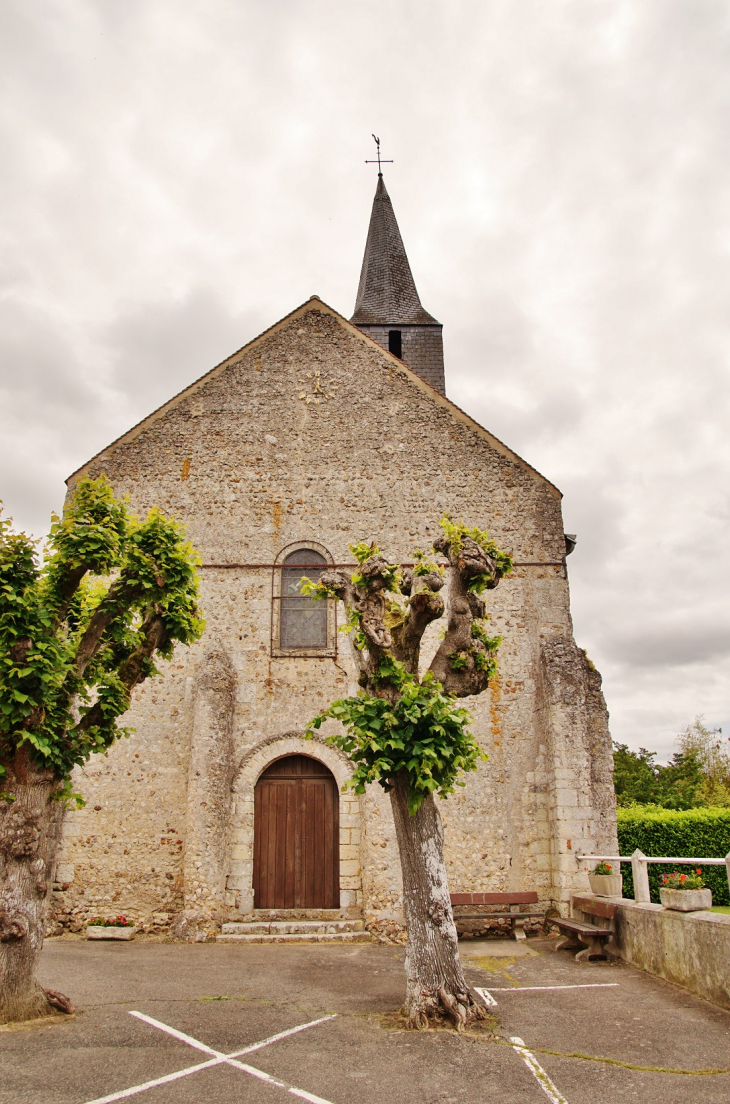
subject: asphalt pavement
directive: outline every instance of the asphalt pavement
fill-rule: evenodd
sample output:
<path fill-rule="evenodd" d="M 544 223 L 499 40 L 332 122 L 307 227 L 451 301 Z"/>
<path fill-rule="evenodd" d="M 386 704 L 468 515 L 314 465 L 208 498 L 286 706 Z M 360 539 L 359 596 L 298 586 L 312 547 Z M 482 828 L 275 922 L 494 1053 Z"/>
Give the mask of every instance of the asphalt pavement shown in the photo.
<path fill-rule="evenodd" d="M 697 1072 L 730 1068 L 730 1014 L 664 982 L 621 964 L 577 965 L 568 952 L 555 952 L 556 940 L 464 942 L 461 947 L 469 982 L 481 989 L 494 1017 L 485 1031 L 460 1035 L 450 1030 L 404 1032 L 397 1015 L 404 988 L 403 948 L 378 945 L 187 945 L 141 940 L 106 944 L 63 937 L 46 941 L 40 980 L 72 997 L 77 1016 L 0 1030 L 0 1104 L 74 1104 L 129 1099 L 144 1104 L 282 1104 L 293 1099 L 340 1104 L 568 1104 L 641 1100 L 643 1104 L 727 1103 L 730 1098 L 730 1073 Z M 659 1072 L 654 1067 L 691 1072 Z"/>

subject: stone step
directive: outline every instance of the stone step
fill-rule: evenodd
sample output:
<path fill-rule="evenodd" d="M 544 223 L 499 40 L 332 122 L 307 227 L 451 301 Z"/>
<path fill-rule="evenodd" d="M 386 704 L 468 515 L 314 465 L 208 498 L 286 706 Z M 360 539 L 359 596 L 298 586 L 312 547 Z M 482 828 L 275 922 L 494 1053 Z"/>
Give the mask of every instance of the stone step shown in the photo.
<path fill-rule="evenodd" d="M 336 934 L 350 932 L 362 932 L 364 928 L 363 920 L 346 920 L 342 919 L 322 920 L 318 919 L 306 920 L 298 919 L 296 920 L 259 920 L 247 922 L 229 922 L 222 925 L 222 933 L 226 935 L 249 935 L 260 934 L 283 935 L 325 934 Z"/>
<path fill-rule="evenodd" d="M 256 922 L 270 922 L 279 921 L 290 922 L 295 920 L 308 921 L 314 920 L 323 921 L 354 919 L 361 919 L 361 916 L 351 910 L 339 909 L 253 909 L 251 913 L 246 915 L 246 920 Z"/>
<path fill-rule="evenodd" d="M 236 943 L 255 944 L 283 943 L 340 944 L 367 943 L 371 942 L 370 934 L 366 931 L 311 932 L 295 933 L 277 933 L 255 932 L 232 934 L 224 933 L 216 937 L 216 942 L 230 944 Z"/>

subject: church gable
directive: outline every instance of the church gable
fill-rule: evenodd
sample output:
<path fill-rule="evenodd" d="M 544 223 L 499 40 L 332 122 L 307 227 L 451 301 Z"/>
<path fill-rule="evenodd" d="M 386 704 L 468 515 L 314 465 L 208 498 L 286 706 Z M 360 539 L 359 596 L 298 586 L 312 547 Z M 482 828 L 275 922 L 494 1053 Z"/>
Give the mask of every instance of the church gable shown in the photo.
<path fill-rule="evenodd" d="M 564 552 L 559 493 L 543 477 L 399 361 L 322 302 L 314 298 L 203 377 L 118 440 L 73 476 L 106 472 L 118 489 L 130 493 L 138 511 L 157 504 L 182 519 L 205 561 L 237 560 L 270 562 L 284 536 L 296 541 L 307 535 L 341 546 L 370 532 L 395 553 L 407 558 L 415 540 L 429 542 L 426 513 L 435 524 L 444 511 L 486 525 L 506 547 L 526 560 L 560 560 Z"/>
<path fill-rule="evenodd" d="M 315 296 L 169 400 L 70 475 L 67 482 L 70 486 L 80 476 L 103 468 L 116 451 L 150 432 L 156 423 L 180 412 L 196 417 L 201 415 L 206 402 L 213 394 L 220 395 L 221 385 L 227 396 L 227 407 L 236 402 L 229 390 L 241 382 L 241 376 L 251 364 L 259 377 L 248 375 L 248 383 L 257 387 L 262 381 L 273 382 L 268 378 L 273 369 L 283 380 L 298 354 L 304 362 L 315 361 L 288 381 L 293 390 L 302 392 L 302 400 L 309 405 L 322 405 L 334 398 L 332 390 L 321 392 L 313 374 L 318 371 L 316 362 L 331 361 L 354 353 L 355 359 L 347 363 L 348 384 L 367 355 L 365 349 L 356 347 L 359 341 L 370 352 L 370 365 L 381 367 L 391 382 L 396 374 L 407 380 L 429 400 L 449 412 L 453 420 L 468 428 L 492 448 L 559 494 L 557 488 L 512 450 L 444 396 L 438 393 L 398 358 L 385 352 L 380 345 Z M 237 403 L 239 410 L 245 410 L 246 404 Z M 279 391 L 281 386 L 279 381 L 273 385 Z M 309 382 L 312 386 L 311 394 L 306 390 Z"/>
<path fill-rule="evenodd" d="M 425 513 L 436 523 L 444 511 L 485 523 L 525 558 L 553 560 L 562 556 L 559 494 L 546 480 L 394 357 L 320 301 L 312 299 L 172 400 L 90 462 L 81 472 L 106 471 L 118 489 L 130 492 L 139 510 L 157 503 L 182 519 L 205 560 L 252 558 L 268 562 L 285 535 L 292 540 L 323 532 L 339 546 L 370 531 L 404 557 L 411 551 L 410 529 L 427 541 Z"/>
<path fill-rule="evenodd" d="M 296 907 L 339 908 L 344 916 L 397 926 L 401 897 L 394 832 L 386 795 L 375 785 L 362 795 L 339 793 L 349 773 L 347 760 L 320 741 L 302 739 L 305 724 L 327 703 L 357 689 L 357 671 L 336 602 L 314 603 L 299 591 L 303 571 L 313 578 L 322 565 L 352 563 L 351 542 L 374 538 L 392 562 L 410 562 L 415 549 L 429 548 L 444 513 L 486 529 L 515 560 L 515 569 L 489 597 L 491 632 L 502 637 L 497 679 L 471 704 L 474 734 L 491 758 L 446 805 L 448 883 L 454 891 L 537 889 L 544 907 L 564 902 L 581 881 L 574 853 L 616 850 L 610 743 L 599 677 L 572 640 L 559 490 L 444 396 L 441 325 L 422 308 L 385 185 L 379 176 L 355 313 L 351 323 L 315 296 L 122 435 L 69 479 L 104 472 L 140 516 L 155 505 L 180 519 L 201 556 L 201 602 L 208 625 L 203 640 L 188 652 L 179 648 L 161 677 L 139 690 L 128 716 L 134 736 L 88 766 L 80 783 L 88 808 L 67 815 L 62 860 L 68 873 L 68 895 L 53 894 L 61 922 L 72 926 L 108 901 L 156 929 L 174 923 L 178 934 L 216 931 L 220 920 L 248 918 L 254 906 L 287 908 L 272 851 L 257 844 L 287 810 L 271 803 L 282 777 L 298 803 L 316 785 L 330 818 L 309 826 L 320 832 L 319 866 L 330 871 L 324 899 L 294 901 Z M 305 888 L 309 871 L 301 866 L 296 835 L 288 833 L 286 869 L 298 870 Z M 439 646 L 437 623 L 423 651 Z"/>

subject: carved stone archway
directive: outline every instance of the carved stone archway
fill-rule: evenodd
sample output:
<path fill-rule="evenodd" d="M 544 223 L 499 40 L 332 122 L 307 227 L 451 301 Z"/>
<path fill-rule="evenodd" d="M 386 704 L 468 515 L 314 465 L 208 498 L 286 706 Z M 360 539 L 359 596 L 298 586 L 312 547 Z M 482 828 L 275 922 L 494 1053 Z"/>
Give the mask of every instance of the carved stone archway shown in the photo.
<path fill-rule="evenodd" d="M 254 793 L 257 779 L 270 763 L 286 755 L 304 755 L 318 760 L 328 767 L 336 779 L 340 795 L 340 910 L 348 915 L 359 915 L 362 905 L 362 884 L 360 863 L 361 809 L 360 797 L 348 791 L 342 792 L 342 787 L 351 775 L 353 767 L 345 757 L 318 738 L 305 740 L 300 732 L 288 732 L 267 739 L 248 752 L 240 764 L 232 785 L 233 799 L 231 809 L 231 852 L 230 869 L 226 883 L 227 903 L 243 915 L 251 912 L 254 906 L 253 891 Z"/>

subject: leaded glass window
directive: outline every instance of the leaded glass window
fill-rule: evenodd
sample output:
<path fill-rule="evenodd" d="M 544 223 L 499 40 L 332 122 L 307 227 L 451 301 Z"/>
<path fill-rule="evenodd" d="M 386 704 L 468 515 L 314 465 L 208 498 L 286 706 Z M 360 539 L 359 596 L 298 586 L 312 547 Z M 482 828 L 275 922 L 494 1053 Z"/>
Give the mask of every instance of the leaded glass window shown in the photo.
<path fill-rule="evenodd" d="M 281 582 L 280 647 L 295 649 L 327 648 L 327 602 L 302 595 L 300 589 L 304 577 L 316 582 L 327 565 L 325 558 L 319 553 L 311 549 L 299 549 L 286 557 L 282 567 Z"/>

